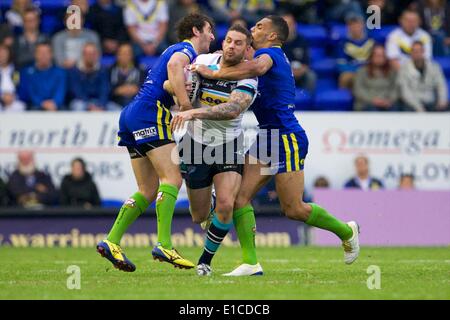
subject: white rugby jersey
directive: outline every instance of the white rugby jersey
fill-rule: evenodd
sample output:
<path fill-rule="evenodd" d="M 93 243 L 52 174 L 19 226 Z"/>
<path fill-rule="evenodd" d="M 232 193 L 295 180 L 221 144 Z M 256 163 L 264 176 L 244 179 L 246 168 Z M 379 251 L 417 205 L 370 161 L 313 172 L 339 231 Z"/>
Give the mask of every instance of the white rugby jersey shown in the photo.
<path fill-rule="evenodd" d="M 230 120 L 202 120 L 196 119 L 188 123 L 187 131 L 192 138 L 197 142 L 205 145 L 216 146 L 229 142 L 235 139 L 242 133 L 242 129 L 241 125 L 243 114 L 241 113 L 236 119 Z M 256 98 L 258 82 L 257 78 L 251 78 L 238 81 L 214 80 L 206 79 L 202 79 L 198 96 L 194 104 L 194 108 L 205 107 L 211 107 L 219 104 L 228 102 L 231 92 L 235 90 L 240 90 L 253 96 L 252 104 Z M 220 68 L 220 61 L 222 54 L 213 53 L 215 54 L 202 54 L 197 57 L 195 64 L 203 64 L 208 66 L 212 69 L 217 70 Z"/>

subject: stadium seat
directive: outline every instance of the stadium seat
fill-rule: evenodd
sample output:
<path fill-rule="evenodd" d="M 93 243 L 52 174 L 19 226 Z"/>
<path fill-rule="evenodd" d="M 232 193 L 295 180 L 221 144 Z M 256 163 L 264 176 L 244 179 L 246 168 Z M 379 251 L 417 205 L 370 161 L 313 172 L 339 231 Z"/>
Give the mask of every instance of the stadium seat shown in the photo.
<path fill-rule="evenodd" d="M 41 20 L 41 31 L 46 34 L 51 35 L 60 30 L 64 28 L 64 24 L 63 23 L 59 18 L 59 17 L 53 14 L 48 14 L 48 13 L 44 15 L 43 16 Z"/>
<path fill-rule="evenodd" d="M 311 62 L 312 61 L 320 60 L 324 58 L 325 58 L 326 54 L 325 49 L 320 47 L 310 47 L 309 51 L 310 55 Z"/>
<path fill-rule="evenodd" d="M 305 90 L 300 88 L 296 88 L 296 93 L 295 102 L 296 110 L 303 110 L 305 111 L 312 110 L 313 105 L 313 101 L 311 96 L 308 91 Z"/>
<path fill-rule="evenodd" d="M 368 34 L 371 38 L 375 39 L 376 42 L 384 44 L 388 35 L 394 30 L 399 27 L 396 25 L 388 25 L 384 26 L 380 29 L 375 29 L 369 30 Z"/>
<path fill-rule="evenodd" d="M 330 58 L 326 58 L 321 60 L 315 61 L 311 64 L 311 68 L 316 72 L 319 77 L 332 77 L 336 76 L 336 71 L 337 71 L 336 67 L 336 63 L 335 59 Z"/>
<path fill-rule="evenodd" d="M 224 39 L 225 39 L 226 34 L 229 27 L 228 25 L 224 24 L 217 24 L 215 28 L 215 32 L 217 39 L 216 41 L 220 42 Z"/>
<path fill-rule="evenodd" d="M 336 44 L 337 43 L 341 40 L 345 38 L 347 34 L 347 26 L 344 24 L 335 24 L 330 27 L 330 32 L 329 36 L 332 43 L 332 44 Z"/>
<path fill-rule="evenodd" d="M 189 200 L 187 199 L 179 199 L 178 201 L 177 199 L 176 206 L 174 206 L 178 209 L 189 209 Z"/>
<path fill-rule="evenodd" d="M 116 57 L 113 55 L 103 55 L 101 59 L 101 66 L 107 68 L 113 65 L 116 61 Z"/>
<path fill-rule="evenodd" d="M 139 63 L 142 68 L 146 70 L 147 70 L 153 67 L 153 66 L 158 59 L 160 57 L 156 56 L 141 56 L 139 59 Z"/>
<path fill-rule="evenodd" d="M 101 202 L 101 206 L 104 208 L 119 208 L 122 206 L 123 202 L 123 201 L 115 199 L 103 199 Z"/>
<path fill-rule="evenodd" d="M 319 47 L 325 47 L 328 43 L 328 35 L 326 30 L 323 26 L 317 25 L 309 25 L 299 24 L 298 23 L 297 28 L 298 33 L 305 37 L 305 38 L 310 46 Z"/>
<path fill-rule="evenodd" d="M 334 90 L 321 90 L 316 93 L 315 104 L 314 106 L 316 110 L 321 111 L 352 111 L 353 107 L 353 98 L 351 93 L 349 90 L 338 89 Z"/>
<path fill-rule="evenodd" d="M 446 77 L 446 78 L 450 78 L 450 58 L 448 57 L 435 57 L 433 60 L 440 65 Z"/>
<path fill-rule="evenodd" d="M 317 79 L 316 86 L 317 90 L 323 91 L 324 90 L 332 90 L 337 89 L 337 81 L 335 77 L 331 77 L 321 78 L 320 77 Z"/>

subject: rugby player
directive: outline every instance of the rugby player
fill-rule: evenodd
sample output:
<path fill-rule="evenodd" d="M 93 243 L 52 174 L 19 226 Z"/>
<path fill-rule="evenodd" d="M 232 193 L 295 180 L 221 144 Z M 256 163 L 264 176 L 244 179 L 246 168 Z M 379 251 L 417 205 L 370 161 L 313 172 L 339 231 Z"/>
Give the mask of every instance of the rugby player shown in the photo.
<path fill-rule="evenodd" d="M 168 79 L 174 89 L 180 110 L 187 110 L 192 108 L 185 87 L 184 67 L 192 63 L 197 55 L 209 52 L 210 43 L 214 40 L 213 29 L 213 23 L 210 18 L 201 14 L 190 14 L 180 20 L 177 26 L 177 30 L 180 42 L 171 46 L 165 50 L 148 74 L 146 79 L 133 101 L 125 107 L 121 113 L 119 123 L 119 145 L 127 147 L 131 159 L 131 163 L 138 187 L 138 191 L 129 198 L 123 205 L 113 226 L 106 239 L 98 243 L 97 248 L 99 253 L 113 263 L 116 268 L 129 272 L 135 271 L 136 267 L 125 255 L 120 246 L 120 240 L 128 228 L 136 219 L 156 199 L 158 242 L 152 251 L 153 257 L 158 260 L 168 262 L 179 268 L 191 268 L 196 267 L 192 262 L 184 258 L 172 247 L 171 238 L 171 226 L 175 205 L 179 190 L 182 184 L 182 178 L 177 161 L 168 161 L 176 148 L 170 128 L 171 113 L 169 109 L 174 103 L 173 97 L 163 89 L 164 82 Z"/>
<path fill-rule="evenodd" d="M 305 132 L 294 115 L 295 105 L 295 83 L 289 61 L 281 47 L 288 37 L 288 25 L 280 16 L 271 15 L 262 19 L 252 28 L 253 46 L 256 51 L 253 60 L 243 62 L 235 66 L 213 70 L 201 65 L 194 65 L 195 69 L 203 78 L 237 80 L 257 76 L 259 96 L 254 105 L 253 109 L 259 124 L 259 132 L 254 146 L 250 147 L 250 153 L 247 157 L 241 187 L 234 205 L 234 216 L 254 217 L 254 209 L 249 202 L 256 194 L 272 177 L 267 173 L 268 169 L 275 175 L 276 188 L 283 213 L 290 219 L 302 221 L 309 225 L 330 231 L 337 235 L 342 240 L 345 264 L 352 264 L 359 256 L 359 226 L 353 221 L 345 223 L 336 218 L 325 209 L 314 203 L 305 203 L 302 199 L 304 188 L 304 163 L 308 150 L 308 140 Z M 241 244 L 245 258 L 244 263 L 226 275 L 237 276 L 260 274 L 261 268 L 256 259 L 254 242 L 246 241 Z M 222 114 L 229 106 L 219 105 L 210 109 L 208 118 L 219 120 L 218 114 Z M 191 119 L 191 112 L 181 112 L 172 120 L 178 123 Z M 278 160 L 269 162 L 260 158 L 260 154 L 278 154 Z M 252 232 L 248 223 L 244 238 L 250 239 Z M 258 160 L 248 164 L 251 156 Z M 273 144 L 273 138 L 278 143 Z"/>
<path fill-rule="evenodd" d="M 188 111 L 193 121 L 188 123 L 187 133 L 179 144 L 180 150 L 183 154 L 181 158 L 186 171 L 184 175 L 189 199 L 192 218 L 195 223 L 202 223 L 210 217 L 212 184 L 214 186 L 216 197 L 214 214 L 208 228 L 206 238 L 204 250 L 198 262 L 197 269 L 198 275 L 211 275 L 211 261 L 220 243 L 233 225 L 233 206 L 241 183 L 244 158 L 243 134 L 241 126 L 242 116 L 255 99 L 257 92 L 257 78 L 251 78 L 238 81 L 229 81 L 202 79 L 199 94 L 193 109 Z M 234 25 L 228 30 L 222 45 L 222 53 L 207 54 L 198 56 L 195 63 L 207 65 L 214 70 L 239 64 L 252 49 L 251 45 L 252 37 L 250 31 L 240 25 Z M 222 114 L 215 113 L 214 118 L 207 114 L 216 105 L 223 105 Z M 172 122 L 173 128 L 178 129 L 177 122 Z M 212 121 L 216 118 L 223 121 Z"/>

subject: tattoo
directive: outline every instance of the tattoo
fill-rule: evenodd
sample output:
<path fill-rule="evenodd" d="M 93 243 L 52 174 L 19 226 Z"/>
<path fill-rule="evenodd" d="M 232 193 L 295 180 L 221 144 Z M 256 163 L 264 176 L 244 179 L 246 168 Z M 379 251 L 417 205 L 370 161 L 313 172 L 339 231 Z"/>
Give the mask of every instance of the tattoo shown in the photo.
<path fill-rule="evenodd" d="M 195 112 L 194 118 L 198 119 L 217 120 L 231 120 L 236 118 L 249 107 L 252 101 L 252 97 L 246 93 L 237 91 L 233 91 L 230 96 L 230 100 L 228 102 L 224 103 L 211 107 L 207 107 L 199 109 L 196 114 Z"/>

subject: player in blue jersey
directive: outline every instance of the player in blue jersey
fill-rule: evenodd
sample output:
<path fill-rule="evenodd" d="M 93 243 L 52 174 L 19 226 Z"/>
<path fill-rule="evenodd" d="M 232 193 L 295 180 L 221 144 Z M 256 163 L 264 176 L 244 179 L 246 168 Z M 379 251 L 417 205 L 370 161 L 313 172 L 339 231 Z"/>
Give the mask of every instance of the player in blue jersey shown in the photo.
<path fill-rule="evenodd" d="M 253 109 L 259 123 L 259 132 L 255 144 L 250 148 L 244 170 L 241 187 L 234 205 L 234 221 L 243 252 L 243 264 L 227 275 L 234 276 L 261 274 L 263 270 L 257 261 L 254 239 L 255 225 L 254 210 L 249 202 L 274 174 L 276 187 L 282 210 L 288 218 L 305 222 L 306 224 L 333 232 L 341 239 L 344 249 L 344 261 L 348 264 L 352 263 L 359 255 L 358 225 L 353 221 L 345 224 L 316 204 L 303 202 L 304 180 L 304 163 L 308 150 L 308 140 L 305 132 L 294 115 L 295 105 L 295 83 L 289 61 L 281 48 L 288 36 L 288 25 L 280 16 L 268 16 L 261 20 L 252 28 L 253 46 L 256 51 L 253 60 L 240 63 L 236 66 L 222 68 L 218 70 L 212 70 L 205 66 L 195 66 L 195 70 L 205 78 L 216 79 L 237 80 L 257 76 L 260 95 L 255 102 Z M 211 119 L 218 119 L 216 115 L 240 107 L 237 105 L 223 104 L 210 108 Z M 177 115 L 187 121 L 191 119 L 191 112 L 184 112 Z"/>
<path fill-rule="evenodd" d="M 214 40 L 213 29 L 213 22 L 206 16 L 199 14 L 190 14 L 180 20 L 177 26 L 177 30 L 180 42 L 171 46 L 165 50 L 148 74 L 146 79 L 133 101 L 125 107 L 121 113 L 119 123 L 119 145 L 127 147 L 131 159 L 131 163 L 139 190 L 124 203 L 112 228 L 106 239 L 97 244 L 97 249 L 100 254 L 112 262 L 115 267 L 121 270 L 131 272 L 135 270 L 135 266 L 125 255 L 120 246 L 120 240 L 128 228 L 136 219 L 156 199 L 158 243 L 152 250 L 153 257 L 158 260 L 168 262 L 179 268 L 193 268 L 194 264 L 180 255 L 172 246 L 171 239 L 171 225 L 175 204 L 182 181 L 176 144 L 172 138 L 170 126 L 171 116 L 169 109 L 174 103 L 173 98 L 163 88 L 164 82 L 168 79 L 173 89 L 179 106 L 181 110 L 187 110 L 192 108 L 189 98 L 185 89 L 185 81 L 184 68 L 193 62 L 197 55 L 209 52 L 210 43 Z"/>

